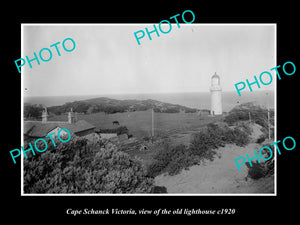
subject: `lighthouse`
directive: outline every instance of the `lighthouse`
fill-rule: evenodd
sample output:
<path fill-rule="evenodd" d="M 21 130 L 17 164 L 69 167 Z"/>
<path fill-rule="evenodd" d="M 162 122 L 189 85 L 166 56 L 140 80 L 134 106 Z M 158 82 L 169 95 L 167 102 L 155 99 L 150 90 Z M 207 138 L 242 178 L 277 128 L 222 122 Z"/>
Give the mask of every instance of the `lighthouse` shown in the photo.
<path fill-rule="evenodd" d="M 211 115 L 221 115 L 222 113 L 222 89 L 220 83 L 220 78 L 216 73 L 212 76 L 211 81 L 211 85 L 210 89 L 211 95 L 211 112 L 210 110 Z"/>

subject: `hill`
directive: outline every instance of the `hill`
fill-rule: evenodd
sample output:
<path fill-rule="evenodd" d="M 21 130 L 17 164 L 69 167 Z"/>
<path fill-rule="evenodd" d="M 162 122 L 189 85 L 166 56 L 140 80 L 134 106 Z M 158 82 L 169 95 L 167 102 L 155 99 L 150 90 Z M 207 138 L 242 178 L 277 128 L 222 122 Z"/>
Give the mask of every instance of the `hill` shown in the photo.
<path fill-rule="evenodd" d="M 128 100 L 120 100 L 112 99 L 104 97 L 95 98 L 86 100 L 68 102 L 60 106 L 53 106 L 48 108 L 48 112 L 54 114 L 59 115 L 68 112 L 72 108 L 76 112 L 86 114 L 101 112 L 106 112 L 104 113 L 111 114 L 121 112 L 145 111 L 153 108 L 155 112 L 166 113 L 177 113 L 181 112 L 192 113 L 197 112 L 197 109 L 183 106 L 175 104 L 166 103 L 155 100 L 150 99 L 144 100 L 134 100 L 136 99 Z"/>

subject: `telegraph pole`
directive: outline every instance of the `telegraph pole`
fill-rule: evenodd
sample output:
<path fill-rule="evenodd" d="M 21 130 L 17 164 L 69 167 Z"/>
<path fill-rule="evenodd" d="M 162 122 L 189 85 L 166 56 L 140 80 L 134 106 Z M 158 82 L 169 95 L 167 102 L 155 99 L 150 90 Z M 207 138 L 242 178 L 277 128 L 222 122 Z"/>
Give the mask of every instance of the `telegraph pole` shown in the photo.
<path fill-rule="evenodd" d="M 269 141 L 271 139 L 270 136 L 270 116 L 269 105 L 269 101 L 268 103 L 268 129 Z"/>
<path fill-rule="evenodd" d="M 251 115 L 249 110 L 249 121 L 251 124 Z"/>
<path fill-rule="evenodd" d="M 266 92 L 267 100 L 267 108 L 268 106 L 267 110 L 268 122 L 268 135 L 269 141 L 271 139 L 270 136 L 270 116 L 269 101 L 268 92 Z"/>
<path fill-rule="evenodd" d="M 154 133 L 154 111 L 152 107 L 152 141 L 153 143 Z"/>

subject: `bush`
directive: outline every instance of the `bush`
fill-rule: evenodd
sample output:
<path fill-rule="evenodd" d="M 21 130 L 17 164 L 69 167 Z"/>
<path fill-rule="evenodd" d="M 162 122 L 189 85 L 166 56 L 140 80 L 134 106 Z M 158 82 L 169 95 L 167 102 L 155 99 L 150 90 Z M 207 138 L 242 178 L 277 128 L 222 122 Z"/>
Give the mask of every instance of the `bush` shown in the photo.
<path fill-rule="evenodd" d="M 192 154 L 190 150 L 186 149 L 185 152 L 181 152 L 181 150 L 180 150 L 176 153 L 178 154 L 174 156 L 165 169 L 170 175 L 174 175 L 179 173 L 183 169 L 188 169 L 189 167 L 199 163 L 198 157 Z M 178 146 L 173 150 L 179 150 L 177 149 L 182 147 Z"/>
<path fill-rule="evenodd" d="M 181 170 L 189 167 L 199 162 L 199 161 L 195 155 L 193 155 L 189 148 L 184 145 L 180 145 L 173 147 L 172 147 L 168 144 L 164 144 L 164 146 L 159 149 L 156 153 L 154 157 L 154 161 L 148 166 L 147 171 L 148 176 L 154 177 L 164 172 L 166 172 L 172 175 L 179 173 Z"/>
<path fill-rule="evenodd" d="M 147 174 L 152 177 L 154 177 L 162 173 L 166 172 L 172 175 L 179 173 L 182 169 L 186 169 L 191 166 L 197 164 L 206 159 L 213 160 L 216 153 L 215 149 L 219 147 L 224 147 L 226 143 L 234 143 L 240 146 L 246 145 L 249 141 L 249 133 L 251 129 L 245 125 L 240 125 L 231 130 L 225 123 L 221 126 L 212 123 L 207 125 L 206 129 L 194 134 L 189 146 L 179 145 L 172 148 L 168 142 L 165 144 L 160 146 L 153 158 L 153 162 L 148 166 L 147 170 Z"/>
<path fill-rule="evenodd" d="M 155 160 L 148 166 L 147 171 L 147 175 L 151 177 L 155 177 L 161 173 L 162 173 L 162 172 L 165 168 L 167 164 L 163 161 Z"/>
<path fill-rule="evenodd" d="M 256 162 L 252 162 L 252 166 L 251 168 L 249 162 L 246 162 L 247 167 L 249 168 L 248 171 L 248 176 L 253 179 L 258 179 L 264 176 L 264 170 L 262 166 L 257 162 L 256 164 Z"/>
<path fill-rule="evenodd" d="M 266 138 L 265 135 L 261 135 L 257 140 L 256 143 L 260 144 L 265 141 Z"/>
<path fill-rule="evenodd" d="M 179 113 L 180 111 L 180 109 L 178 108 L 168 108 L 164 110 L 161 111 L 164 113 Z"/>
<path fill-rule="evenodd" d="M 44 108 L 42 105 L 36 105 L 38 104 L 33 105 L 29 104 L 24 104 L 24 116 L 25 118 L 29 118 L 32 119 L 32 118 L 36 119 L 40 119 L 42 114 L 42 112 Z"/>
<path fill-rule="evenodd" d="M 226 143 L 227 144 L 233 143 L 239 146 L 244 146 L 249 143 L 250 138 L 249 137 L 252 131 L 249 125 L 243 123 L 236 126 L 233 129 L 228 127 L 226 124 L 219 125 L 215 124 L 211 123 L 213 124 L 208 124 L 207 129 L 208 130 L 196 134 L 191 143 L 193 146 L 197 146 L 203 150 L 210 149 L 214 149 L 220 147 L 224 147 Z"/>
<path fill-rule="evenodd" d="M 152 177 L 154 177 L 161 173 L 164 170 L 171 160 L 172 155 L 172 151 L 169 140 L 164 140 L 166 141 L 162 143 L 158 143 L 156 147 L 157 148 L 156 151 L 155 155 L 153 157 L 153 162 L 148 166 L 147 170 L 147 174 Z"/>
<path fill-rule="evenodd" d="M 202 131 L 194 135 L 189 147 L 184 145 L 180 145 L 172 147 L 168 144 L 160 148 L 157 152 L 154 157 L 154 161 L 148 167 L 148 176 L 154 177 L 162 173 L 166 172 L 172 175 L 178 174 L 182 169 L 186 169 L 191 166 L 197 164 L 202 160 L 206 159 L 213 160 L 214 156 L 217 153 L 213 150 L 216 148 L 224 145 L 224 141 L 222 140 L 222 136 L 217 131 L 223 132 L 218 129 L 218 126 L 212 124 L 208 126 L 207 131 Z"/>
<path fill-rule="evenodd" d="M 184 112 L 185 110 L 185 113 L 196 113 L 197 111 L 197 109 L 189 108 L 185 108 Z"/>
<path fill-rule="evenodd" d="M 35 155 L 24 161 L 24 192 L 27 193 L 139 193 L 144 192 L 149 193 L 153 185 L 153 179 L 146 176 L 146 172 L 139 161 L 131 159 L 129 155 L 120 151 L 113 145 L 109 147 L 92 149 L 88 147 L 86 139 L 73 136 L 68 143 L 63 143 L 56 141 L 56 148 L 49 142 L 47 151 L 43 153 Z"/>
<path fill-rule="evenodd" d="M 163 186 L 154 186 L 151 191 L 151 193 L 167 193 L 167 188 Z"/>
<path fill-rule="evenodd" d="M 241 129 L 242 128 L 236 127 L 235 127 L 233 131 L 233 135 L 232 135 L 233 140 L 232 141 L 238 146 L 242 147 L 248 144 L 250 139 L 249 136 L 249 134 Z"/>
<path fill-rule="evenodd" d="M 250 134 L 254 131 L 253 130 L 249 125 L 251 124 L 248 122 L 243 122 L 239 123 L 237 127 L 242 131 L 249 135 L 252 135 Z"/>
<path fill-rule="evenodd" d="M 262 131 L 263 130 L 265 134 L 267 134 L 268 126 L 268 110 L 260 107 L 260 106 L 255 104 L 251 102 L 247 103 L 245 103 L 237 106 L 233 108 L 225 118 L 224 121 L 230 125 L 234 125 L 242 121 L 249 121 L 249 112 L 251 116 L 251 121 L 258 124 L 263 127 Z M 274 110 L 270 108 L 270 123 L 274 125 Z M 272 135 L 274 135 L 273 132 Z"/>
<path fill-rule="evenodd" d="M 246 162 L 246 164 L 248 168 L 248 176 L 253 179 L 258 179 L 265 176 L 274 174 L 274 154 L 272 154 L 272 157 L 266 161 L 261 161 L 260 163 L 256 162 L 252 162 L 252 167 L 250 167 L 250 163 L 248 162 Z M 269 158 L 271 155 L 270 151 L 265 149 L 264 148 L 261 152 L 262 156 L 265 158 Z M 276 150 L 274 145 L 273 148 L 273 150 L 271 146 L 272 152 L 273 152 L 277 151 Z M 268 146 L 272 143 L 267 143 L 263 146 Z"/>
<path fill-rule="evenodd" d="M 195 134 L 192 139 L 189 148 L 193 155 L 198 156 L 201 160 L 206 159 L 213 160 L 213 156 L 217 153 L 213 150 L 220 146 L 223 146 L 223 141 L 210 133 L 198 132 L 200 133 Z"/>
<path fill-rule="evenodd" d="M 129 131 L 127 127 L 125 126 L 120 126 L 116 128 L 114 128 L 108 129 L 110 128 L 105 129 L 97 128 L 95 131 L 95 133 L 117 133 L 117 135 L 126 134 L 128 134 Z"/>
<path fill-rule="evenodd" d="M 115 148 L 107 149 L 102 148 L 99 152 L 97 152 L 91 164 L 94 169 L 91 178 L 99 180 L 98 184 L 101 191 L 107 193 L 140 193 L 144 192 L 149 193 L 153 185 L 153 180 L 145 176 L 145 172 L 141 165 L 138 161 L 130 159 L 129 155 L 123 152 L 115 150 Z M 93 188 L 94 182 L 91 182 L 91 188 Z"/>

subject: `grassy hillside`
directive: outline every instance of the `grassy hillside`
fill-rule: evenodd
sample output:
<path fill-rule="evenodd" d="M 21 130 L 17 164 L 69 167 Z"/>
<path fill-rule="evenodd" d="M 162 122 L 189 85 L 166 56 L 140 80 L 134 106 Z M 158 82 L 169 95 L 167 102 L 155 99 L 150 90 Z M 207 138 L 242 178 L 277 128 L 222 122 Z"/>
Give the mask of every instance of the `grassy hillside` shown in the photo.
<path fill-rule="evenodd" d="M 105 129 L 117 128 L 111 123 L 114 121 L 118 121 L 120 124 L 120 126 L 125 126 L 129 129 L 129 133 L 134 135 L 135 137 L 139 137 L 150 136 L 151 130 L 151 109 L 146 111 L 141 111 L 118 113 L 110 114 L 106 114 L 102 112 L 90 114 L 79 114 L 77 119 L 83 119 L 89 122 L 98 128 Z M 192 130 L 214 121 L 218 119 L 218 117 L 200 116 L 196 113 L 154 113 L 154 119 L 155 135 L 162 135 L 176 133 L 180 131 Z M 57 115 L 49 118 L 49 120 L 56 121 L 67 121 L 67 115 Z"/>
<path fill-rule="evenodd" d="M 193 113 L 197 111 L 197 109 L 187 107 L 175 104 L 166 103 L 150 99 L 146 100 L 120 100 L 112 99 L 104 97 L 99 98 L 95 98 L 86 100 L 70 102 L 64 104 L 60 106 L 56 106 L 48 107 L 48 112 L 58 115 L 68 112 L 72 108 L 76 112 L 86 114 L 88 114 L 100 112 L 104 112 L 110 114 L 121 112 L 145 111 L 153 108 L 155 112 L 168 113 L 177 113 L 182 112 Z"/>

